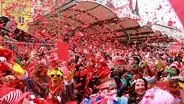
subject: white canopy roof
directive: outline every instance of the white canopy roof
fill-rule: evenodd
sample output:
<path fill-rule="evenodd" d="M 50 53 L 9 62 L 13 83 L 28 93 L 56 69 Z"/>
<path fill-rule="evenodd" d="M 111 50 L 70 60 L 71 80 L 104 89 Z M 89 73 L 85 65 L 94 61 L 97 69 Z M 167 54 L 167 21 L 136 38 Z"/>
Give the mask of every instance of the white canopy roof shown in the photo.
<path fill-rule="evenodd" d="M 66 3 L 68 4 L 63 5 L 55 10 L 52 14 L 45 15 L 46 21 L 40 21 L 42 20 L 35 21 L 32 23 L 30 31 L 34 32 L 37 30 L 42 30 L 46 31 L 47 35 L 47 36 L 51 36 L 55 38 L 68 40 L 71 37 L 76 36 L 75 33 L 80 32 L 84 33 L 88 35 L 88 38 L 96 40 L 98 38 L 103 39 L 104 43 L 108 40 L 115 41 L 113 40 L 117 40 L 119 41 L 123 44 L 130 43 L 142 43 L 146 42 L 150 43 L 169 42 L 174 41 L 172 37 L 168 37 L 168 36 L 158 31 L 153 31 L 153 29 L 149 26 L 140 25 L 137 21 L 126 16 L 119 18 L 116 11 L 111 7 L 110 6 L 112 5 L 102 5 L 102 3 L 86 0 L 88 1 L 80 0 L 73 0 L 73 1 Z M 44 40 L 45 37 L 40 38 Z"/>
<path fill-rule="evenodd" d="M 164 34 L 168 34 L 166 35 L 171 36 L 179 40 L 182 38 L 184 38 L 184 26 L 183 28 L 184 22 L 183 14 L 184 12 L 184 8 L 183 3 L 184 5 L 184 0 L 96 0 L 104 5 L 106 5 L 112 8 L 113 8 L 113 12 L 115 12 L 120 18 L 123 17 L 129 17 L 135 19 L 141 26 L 146 25 L 151 25 L 152 29 L 155 30 L 159 30 Z M 134 12 L 138 12 L 138 16 L 136 13 Z"/>

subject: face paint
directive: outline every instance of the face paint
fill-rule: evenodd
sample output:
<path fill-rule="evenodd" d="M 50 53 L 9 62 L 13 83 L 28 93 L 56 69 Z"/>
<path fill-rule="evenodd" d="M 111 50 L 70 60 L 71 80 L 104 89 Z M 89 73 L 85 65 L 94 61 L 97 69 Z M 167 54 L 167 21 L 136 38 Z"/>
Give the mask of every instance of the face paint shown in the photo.
<path fill-rule="evenodd" d="M 108 81 L 100 85 L 100 92 L 106 95 L 115 95 L 117 92 L 117 86 L 115 81 L 113 80 L 109 80 L 111 81 Z"/>
<path fill-rule="evenodd" d="M 63 72 L 60 70 L 53 69 L 53 70 L 48 71 L 48 74 L 50 78 L 53 78 L 55 76 L 59 78 L 62 78 L 63 76 Z"/>
<path fill-rule="evenodd" d="M 48 74 L 51 80 L 53 88 L 54 87 L 60 85 L 61 81 L 62 83 L 63 77 L 63 72 L 62 71 L 58 69 L 59 70 L 54 69 L 49 71 L 48 70 Z"/>

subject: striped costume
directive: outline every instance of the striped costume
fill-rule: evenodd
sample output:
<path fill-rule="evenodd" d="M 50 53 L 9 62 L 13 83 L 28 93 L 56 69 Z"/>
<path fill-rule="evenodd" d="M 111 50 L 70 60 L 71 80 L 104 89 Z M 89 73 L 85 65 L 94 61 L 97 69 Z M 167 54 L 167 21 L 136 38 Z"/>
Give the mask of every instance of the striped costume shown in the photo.
<path fill-rule="evenodd" d="M 22 92 L 18 89 L 13 88 L 9 87 L 4 87 L 0 88 L 0 104 L 13 104 L 13 102 L 21 96 Z"/>

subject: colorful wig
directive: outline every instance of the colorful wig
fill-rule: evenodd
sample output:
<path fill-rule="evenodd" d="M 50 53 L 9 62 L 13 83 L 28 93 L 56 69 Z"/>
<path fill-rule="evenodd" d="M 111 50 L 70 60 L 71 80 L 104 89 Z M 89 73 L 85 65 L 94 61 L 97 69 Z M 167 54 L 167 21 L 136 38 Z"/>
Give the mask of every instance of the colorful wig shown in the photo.
<path fill-rule="evenodd" d="M 153 88 L 152 88 L 146 91 L 146 93 L 142 99 L 139 103 L 140 104 L 178 104 L 178 103 L 174 97 L 173 95 L 172 95 L 167 91 L 161 89 L 157 87 Z"/>

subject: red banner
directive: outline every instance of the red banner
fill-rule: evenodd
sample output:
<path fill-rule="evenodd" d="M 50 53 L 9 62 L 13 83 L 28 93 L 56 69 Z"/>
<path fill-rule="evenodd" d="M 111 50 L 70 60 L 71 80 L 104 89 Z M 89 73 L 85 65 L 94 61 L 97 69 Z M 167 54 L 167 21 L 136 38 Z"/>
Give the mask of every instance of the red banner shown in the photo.
<path fill-rule="evenodd" d="M 57 48 L 58 58 L 59 60 L 68 61 L 69 59 L 69 52 L 68 54 L 69 48 L 69 43 L 59 41 L 57 42 L 57 46 L 58 50 Z"/>
<path fill-rule="evenodd" d="M 170 2 L 170 3 L 175 11 L 183 26 L 184 28 L 184 15 L 183 17 L 184 13 L 184 8 L 183 3 L 184 5 L 184 0 L 169 0 Z"/>

